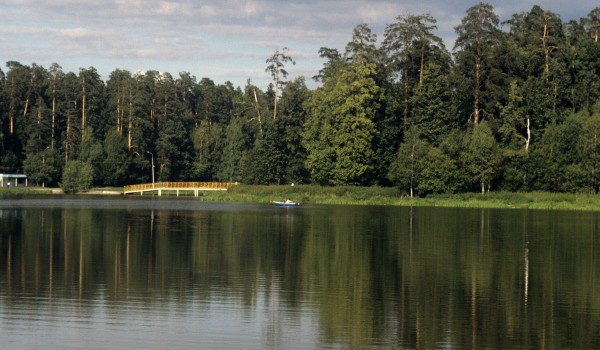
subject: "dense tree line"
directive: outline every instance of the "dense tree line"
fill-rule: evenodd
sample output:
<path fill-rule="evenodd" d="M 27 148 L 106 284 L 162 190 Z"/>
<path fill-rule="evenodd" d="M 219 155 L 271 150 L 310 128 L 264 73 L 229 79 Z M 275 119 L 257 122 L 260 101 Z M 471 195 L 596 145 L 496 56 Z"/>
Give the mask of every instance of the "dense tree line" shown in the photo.
<path fill-rule="evenodd" d="M 114 70 L 105 83 L 93 67 L 65 73 L 57 63 L 47 68 L 10 61 L 0 73 L 0 172 L 25 172 L 33 183 L 49 186 L 80 181 L 98 186 L 114 186 L 151 181 L 153 163 L 157 181 L 236 181 L 253 184 L 319 183 L 325 185 L 398 185 L 410 195 L 452 192 L 502 190 L 519 191 L 538 190 L 599 192 L 600 180 L 600 8 L 593 9 L 586 18 L 565 22 L 556 14 L 536 6 L 501 23 L 492 6 L 482 3 L 469 8 L 456 29 L 457 38 L 452 53 L 435 33 L 437 20 L 428 14 L 403 14 L 387 25 L 380 41 L 367 24 L 357 25 L 344 51 L 323 47 L 319 52 L 325 63 L 315 78 L 321 86 L 311 91 L 302 77 L 286 82 L 288 65 L 295 63 L 285 48 L 266 60 L 266 70 L 274 79 L 265 92 L 248 81 L 244 88 L 200 79 L 184 71 L 177 77 L 156 71 L 134 72 Z"/>

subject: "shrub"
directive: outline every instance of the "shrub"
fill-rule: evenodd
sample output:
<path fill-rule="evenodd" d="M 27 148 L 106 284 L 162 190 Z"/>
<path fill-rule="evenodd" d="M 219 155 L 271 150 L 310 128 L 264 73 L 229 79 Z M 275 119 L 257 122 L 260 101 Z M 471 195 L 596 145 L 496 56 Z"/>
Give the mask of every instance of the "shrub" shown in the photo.
<path fill-rule="evenodd" d="M 76 160 L 74 161 L 70 161 L 65 167 L 63 173 L 61 187 L 65 193 L 73 193 L 81 191 L 86 191 L 90 189 L 93 181 L 93 169 L 91 164 Z"/>

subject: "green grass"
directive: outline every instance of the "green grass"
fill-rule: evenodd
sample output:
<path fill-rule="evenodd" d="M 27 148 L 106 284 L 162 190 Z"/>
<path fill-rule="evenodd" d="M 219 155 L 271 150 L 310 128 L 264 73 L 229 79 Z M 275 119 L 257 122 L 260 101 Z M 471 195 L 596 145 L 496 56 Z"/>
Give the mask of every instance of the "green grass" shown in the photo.
<path fill-rule="evenodd" d="M 543 192 L 522 192 L 516 193 L 508 192 L 472 193 L 436 195 L 420 198 L 410 198 L 396 188 L 343 186 L 327 187 L 314 185 L 278 186 L 261 186 L 239 185 L 231 187 L 228 191 L 207 191 L 202 194 L 202 200 L 213 201 L 225 201 L 267 203 L 289 199 L 306 204 L 379 205 L 408 206 L 427 206 L 477 208 L 521 208 L 555 210 L 575 210 L 600 211 L 600 195 L 581 193 L 576 194 Z M 51 194 L 52 190 L 48 188 L 35 187 L 0 188 L 0 196 L 6 194 Z M 122 192 L 122 188 L 117 187 L 109 188 L 95 188 L 91 191 Z"/>
<path fill-rule="evenodd" d="M 538 192 L 518 193 L 506 192 L 474 193 L 435 195 L 422 198 L 410 198 L 395 188 L 342 186 L 334 187 L 325 187 L 313 185 L 279 186 L 257 186 L 239 185 L 231 188 L 226 192 L 206 192 L 203 197 L 204 200 L 268 203 L 277 200 L 291 199 L 302 203 L 364 205 L 427 206 L 478 208 L 519 208 L 559 210 L 600 210 L 600 196 L 591 194 L 579 194 Z"/>
<path fill-rule="evenodd" d="M 44 187 L 36 187 L 30 186 L 32 187 L 16 187 L 4 188 L 0 188 L 0 195 L 24 194 L 52 194 L 52 189 Z"/>

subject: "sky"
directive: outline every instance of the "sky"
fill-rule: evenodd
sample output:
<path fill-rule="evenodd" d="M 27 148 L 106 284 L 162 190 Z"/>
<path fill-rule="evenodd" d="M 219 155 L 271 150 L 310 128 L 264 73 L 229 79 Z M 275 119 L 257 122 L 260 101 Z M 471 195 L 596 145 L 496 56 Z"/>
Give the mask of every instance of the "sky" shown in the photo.
<path fill-rule="evenodd" d="M 277 50 L 287 47 L 296 64 L 286 66 L 290 80 L 303 75 L 310 88 L 314 77 L 325 61 L 317 55 L 320 47 L 335 48 L 342 52 L 352 36 L 353 27 L 366 22 L 381 41 L 386 24 L 393 23 L 397 15 L 430 13 L 437 21 L 437 33 L 451 51 L 455 38 L 454 29 L 465 15 L 466 10 L 480 1 L 454 0 L 310 0 L 302 1 L 280 0 L 7 0 L 0 0 L 0 62 L 5 72 L 4 64 L 8 61 L 16 61 L 28 65 L 35 63 L 47 68 L 55 62 L 62 66 L 64 72 L 78 72 L 80 68 L 94 67 L 105 81 L 114 69 L 125 69 L 131 72 L 153 70 L 170 73 L 176 78 L 180 72 L 189 72 L 199 80 L 206 77 L 220 84 L 229 81 L 242 88 L 248 79 L 264 90 L 271 80 L 264 61 Z M 586 17 L 591 10 L 599 6 L 598 0 L 489 0 L 496 14 L 503 20 L 509 19 L 512 14 L 530 10 L 534 4 L 560 15 L 562 21 Z"/>

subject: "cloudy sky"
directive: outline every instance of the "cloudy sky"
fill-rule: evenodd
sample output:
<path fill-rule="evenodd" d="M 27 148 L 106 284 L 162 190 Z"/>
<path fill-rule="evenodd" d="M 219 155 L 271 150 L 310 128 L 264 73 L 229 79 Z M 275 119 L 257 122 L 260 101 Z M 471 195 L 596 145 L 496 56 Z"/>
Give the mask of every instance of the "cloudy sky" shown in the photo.
<path fill-rule="evenodd" d="M 184 70 L 199 78 L 208 77 L 219 83 L 230 81 L 236 86 L 243 86 L 248 78 L 263 89 L 270 79 L 265 70 L 265 60 L 277 50 L 287 46 L 297 65 L 287 67 L 291 77 L 304 75 L 309 83 L 324 62 L 318 56 L 319 47 L 336 48 L 343 52 L 346 43 L 351 40 L 352 28 L 361 23 L 367 23 L 381 39 L 386 24 L 392 23 L 397 15 L 407 13 L 416 14 L 431 13 L 438 21 L 438 35 L 443 38 L 451 50 L 454 39 L 454 27 L 459 24 L 467 9 L 479 1 L 455 0 L 308 0 L 302 1 L 280 0 L 0 0 L 0 63 L 12 60 L 27 64 L 36 63 L 47 68 L 54 62 L 60 64 L 64 71 L 78 72 L 80 67 L 95 67 L 105 80 L 114 69 L 167 71 L 176 76 Z M 535 3 L 545 9 L 559 14 L 564 21 L 584 17 L 598 5 L 598 0 L 490 0 L 501 20 L 507 19 L 514 13 L 530 10 Z"/>

